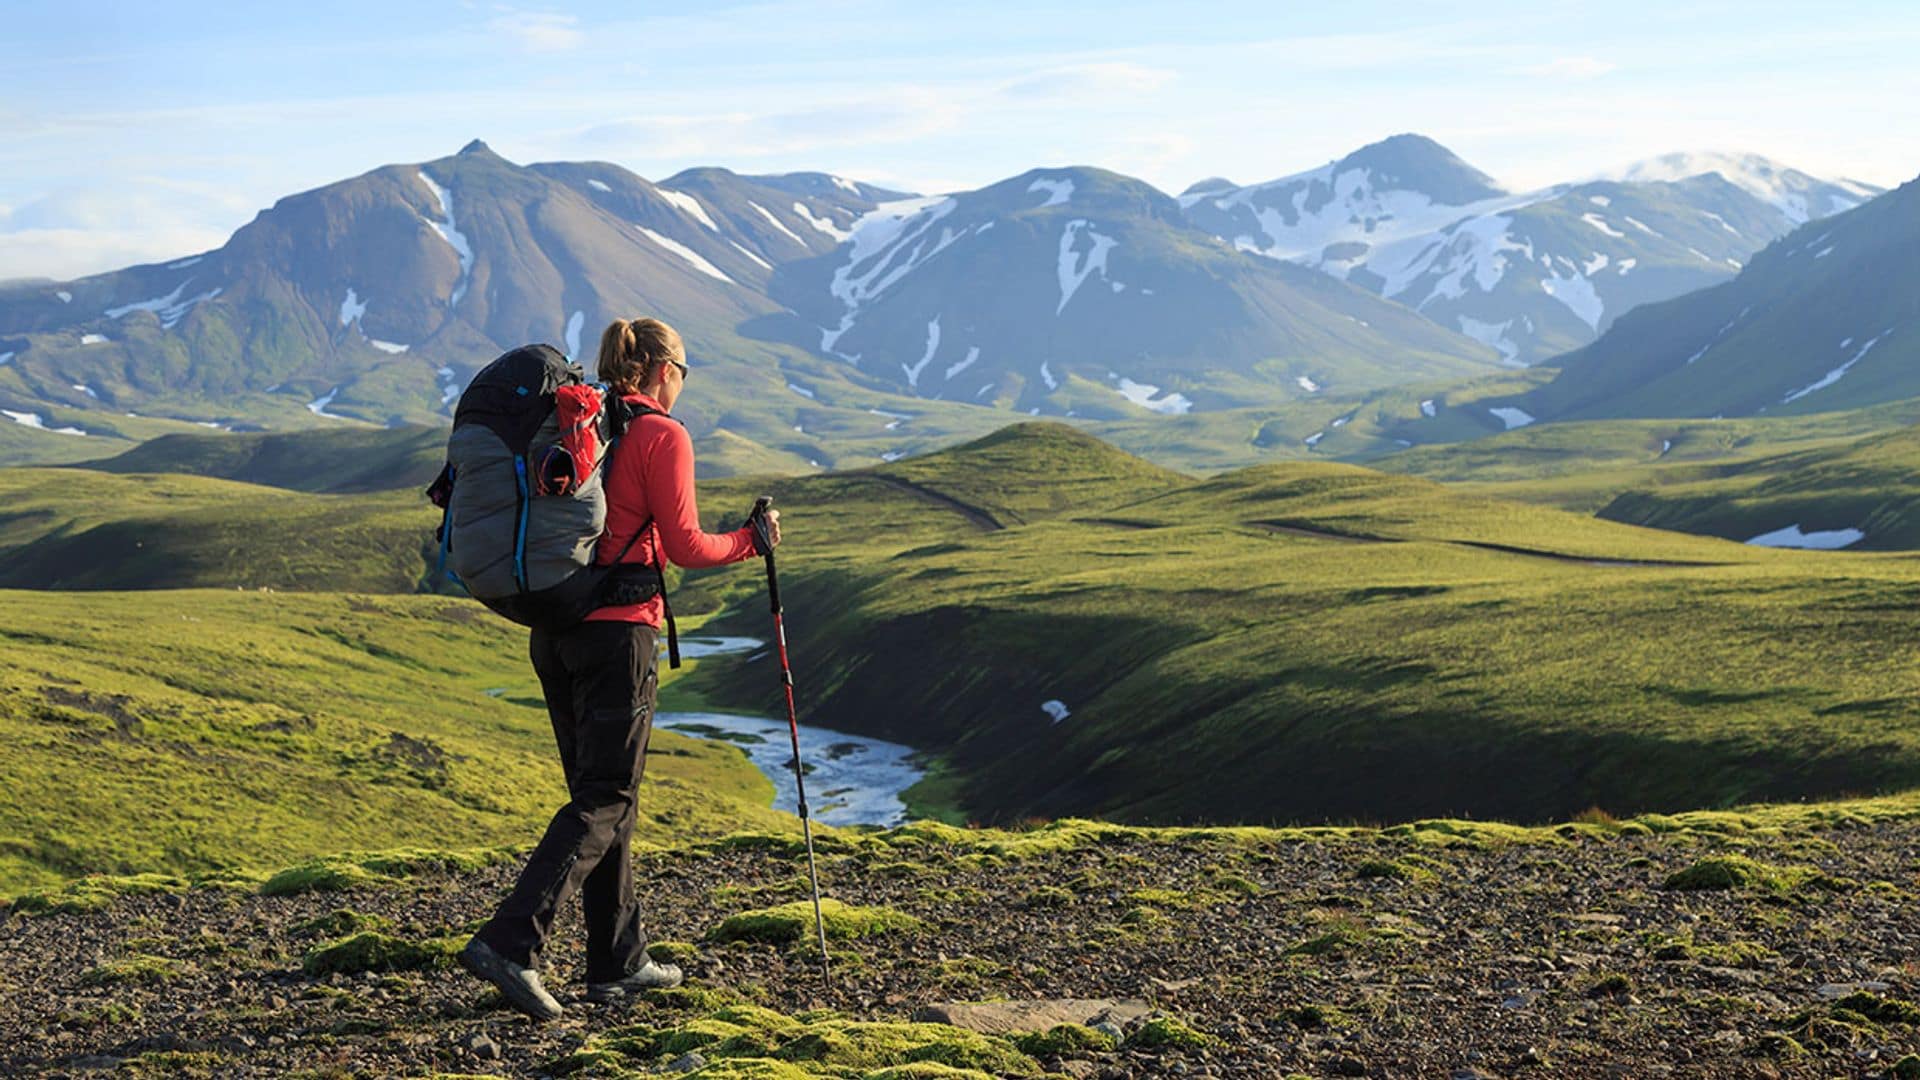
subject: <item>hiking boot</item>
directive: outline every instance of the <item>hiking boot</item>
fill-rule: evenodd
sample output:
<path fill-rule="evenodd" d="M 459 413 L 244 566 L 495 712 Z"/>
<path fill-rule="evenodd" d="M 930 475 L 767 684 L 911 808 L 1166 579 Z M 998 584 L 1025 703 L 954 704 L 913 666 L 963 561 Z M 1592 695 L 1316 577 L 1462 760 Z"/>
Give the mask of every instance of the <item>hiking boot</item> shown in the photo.
<path fill-rule="evenodd" d="M 538 971 L 510 960 L 476 937 L 470 940 L 458 955 L 459 962 L 467 971 L 493 984 L 512 1006 L 537 1020 L 548 1021 L 560 1018 L 564 1009 L 544 988 Z"/>
<path fill-rule="evenodd" d="M 616 981 L 588 984 L 585 996 L 588 1001 L 603 1003 L 617 1001 L 647 989 L 665 989 L 679 986 L 684 978 L 679 966 L 660 963 L 648 958 L 640 968 Z"/>

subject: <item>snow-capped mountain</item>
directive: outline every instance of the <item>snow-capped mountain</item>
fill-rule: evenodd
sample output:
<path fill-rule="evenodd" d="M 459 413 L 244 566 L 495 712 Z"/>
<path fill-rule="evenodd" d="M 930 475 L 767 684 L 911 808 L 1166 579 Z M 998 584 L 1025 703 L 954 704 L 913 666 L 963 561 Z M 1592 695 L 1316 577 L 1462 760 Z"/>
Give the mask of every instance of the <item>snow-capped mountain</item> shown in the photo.
<path fill-rule="evenodd" d="M 842 246 L 819 258 L 776 272 L 772 294 L 800 317 L 784 331 L 791 339 L 919 396 L 988 403 L 1051 415 L 1114 416 L 1140 409 L 1171 414 L 1309 395 L 1330 387 L 1355 390 L 1409 379 L 1485 371 L 1494 357 L 1471 343 L 1369 293 L 1283 262 L 1248 257 L 1189 225 L 1176 202 L 1140 181 L 1093 168 L 1038 169 L 972 192 L 886 202 L 859 220 Z"/>
<path fill-rule="evenodd" d="M 289 416 L 349 417 L 380 423 L 443 417 L 467 377 L 504 349 L 528 341 L 547 340 L 590 362 L 599 329 L 613 316 L 668 312 L 697 351 L 722 358 L 760 350 L 735 334 L 737 325 L 780 311 L 763 290 L 776 266 L 833 249 L 837 234 L 891 191 L 809 177 L 747 177 L 705 169 L 657 185 L 607 163 L 514 166 L 476 140 L 456 155 L 418 165 L 391 166 L 278 201 L 216 251 L 72 281 L 0 289 L 0 399 L 278 427 Z"/>
<path fill-rule="evenodd" d="M 1526 365 L 1587 343 L 1628 309 L 1725 280 L 1755 251 L 1800 222 L 1852 206 L 1875 194 L 1867 185 L 1826 183 L 1754 156 L 1672 155 L 1623 169 L 1619 177 L 1510 193 L 1430 139 L 1400 134 L 1318 169 L 1262 184 L 1229 189 L 1212 180 L 1191 188 L 1179 200 L 1193 223 L 1246 251 L 1318 269 L 1410 306 L 1434 321 L 1488 344 L 1509 364 Z"/>
<path fill-rule="evenodd" d="M 1675 152 L 1636 162 L 1601 178 L 1632 182 L 1669 182 L 1713 173 L 1779 210 L 1793 226 L 1843 211 L 1883 192 L 1880 188 L 1847 179 L 1827 181 L 1781 165 L 1759 155 L 1710 152 Z"/>
<path fill-rule="evenodd" d="M 1525 398 L 1520 407 L 1544 420 L 1626 416 L 1749 416 L 1831 411 L 1920 396 L 1920 216 L 1920 179 L 1840 214 L 1806 223 L 1753 256 L 1736 278 L 1716 286 L 1630 312 L 1594 343 L 1555 362 L 1563 368 L 1554 381 Z"/>

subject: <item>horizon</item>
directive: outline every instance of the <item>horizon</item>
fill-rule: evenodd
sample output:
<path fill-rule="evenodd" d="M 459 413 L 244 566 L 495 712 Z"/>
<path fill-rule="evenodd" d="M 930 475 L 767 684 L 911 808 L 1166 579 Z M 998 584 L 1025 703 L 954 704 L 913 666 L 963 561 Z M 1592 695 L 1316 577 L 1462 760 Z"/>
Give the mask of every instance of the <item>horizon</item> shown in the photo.
<path fill-rule="evenodd" d="M 1313 169 L 1395 133 L 1424 134 L 1512 190 L 1538 190 L 1672 152 L 1756 154 L 1817 177 L 1894 187 L 1920 173 L 1920 125 L 1899 120 L 1894 102 L 1920 100 L 1920 73 L 1908 61 L 1920 39 L 1920 12 L 1887 2 L 1855 4 L 1841 17 L 1779 5 L 1690 4 L 1683 12 L 1635 1 L 1598 13 L 1567 5 L 1482 4 L 1465 16 L 1372 3 L 1331 13 L 1226 4 L 1207 25 L 1145 5 L 1123 4 L 1093 17 L 1055 5 L 1026 8 L 1011 25 L 981 4 L 928 13 L 873 0 L 815 5 L 779 1 L 720 4 L 694 15 L 633 14 L 618 4 L 588 3 L 536 10 L 458 2 L 400 12 L 359 2 L 320 14 L 205 3 L 191 16 L 156 26 L 125 2 L 18 12 L 11 23 L 25 58 L 1 106 L 0 280 L 64 279 L 211 250 L 273 201 L 391 164 L 445 157 L 476 137 L 513 162 L 605 160 L 654 181 L 700 165 L 749 174 L 820 171 L 919 194 L 971 190 L 1034 168 L 1090 165 L 1137 178 L 1172 196 L 1210 176 L 1250 185 Z"/>

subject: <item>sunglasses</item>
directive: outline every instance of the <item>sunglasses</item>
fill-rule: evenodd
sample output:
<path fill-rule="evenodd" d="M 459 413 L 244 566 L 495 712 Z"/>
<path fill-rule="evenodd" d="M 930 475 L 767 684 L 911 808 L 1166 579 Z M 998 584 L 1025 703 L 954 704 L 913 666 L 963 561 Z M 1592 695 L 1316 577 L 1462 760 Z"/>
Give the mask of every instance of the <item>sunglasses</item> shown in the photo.
<path fill-rule="evenodd" d="M 666 362 L 679 369 L 684 383 L 690 373 L 688 366 L 682 362 L 668 358 Z"/>

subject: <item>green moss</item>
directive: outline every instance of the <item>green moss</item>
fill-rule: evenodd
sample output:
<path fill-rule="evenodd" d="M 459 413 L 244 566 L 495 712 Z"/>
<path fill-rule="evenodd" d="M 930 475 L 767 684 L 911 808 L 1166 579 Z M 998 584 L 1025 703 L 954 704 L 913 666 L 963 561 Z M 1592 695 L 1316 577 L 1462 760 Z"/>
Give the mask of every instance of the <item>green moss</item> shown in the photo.
<path fill-rule="evenodd" d="M 965 1069 L 976 1069 L 1003 1076 L 1030 1076 L 1040 1071 L 1036 1063 L 1004 1040 L 940 1024 L 829 1021 L 808 1026 L 801 1035 L 782 1044 L 776 1055 L 781 1060 L 809 1062 L 833 1068 L 875 1068 L 927 1062 Z"/>
<path fill-rule="evenodd" d="M 1405 880 L 1414 880 L 1418 872 L 1414 867 L 1398 861 L 1381 859 L 1371 859 L 1359 863 L 1355 868 L 1355 876 L 1363 880 L 1380 879 Z"/>
<path fill-rule="evenodd" d="M 176 876 L 159 873 L 145 873 L 133 875 L 91 875 L 74 880 L 57 889 L 24 893 L 14 898 L 11 904 L 14 910 L 24 914 L 67 913 L 81 913 L 102 910 L 123 896 L 181 892 L 187 888 L 188 882 Z"/>
<path fill-rule="evenodd" d="M 1070 1023 L 1058 1025 L 1042 1033 L 1033 1033 L 1016 1036 L 1013 1041 L 1021 1051 L 1036 1058 L 1051 1057 L 1069 1057 L 1091 1052 L 1106 1052 L 1114 1049 L 1117 1043 L 1112 1036 L 1083 1025 Z"/>
<path fill-rule="evenodd" d="M 1897 1080 L 1920 1080 L 1920 1055 L 1908 1054 L 1896 1061 L 1891 1071 L 1891 1075 Z"/>
<path fill-rule="evenodd" d="M 101 964 L 83 973 L 80 978 L 81 985 L 93 986 L 126 983 L 163 983 L 180 977 L 190 970 L 186 964 L 169 958 L 136 953 L 123 958 Z"/>
<path fill-rule="evenodd" d="M 1022 900 L 1023 905 L 1028 908 L 1058 908 L 1070 905 L 1075 900 L 1075 894 L 1067 888 L 1053 885 L 1045 885 L 1028 892 Z"/>
<path fill-rule="evenodd" d="M 699 959 L 699 952 L 696 946 L 689 943 L 670 941 L 660 941 L 649 944 L 646 951 L 649 957 L 658 962 L 684 966 L 696 963 Z"/>
<path fill-rule="evenodd" d="M 815 932 L 815 912 L 810 901 L 798 901 L 781 906 L 744 912 L 729 917 L 707 935 L 713 941 L 754 941 L 773 944 L 790 944 L 811 939 Z M 892 908 L 851 906 L 832 899 L 822 899 L 820 913 L 829 939 L 852 940 L 881 934 L 917 932 L 923 926 L 918 919 Z"/>
<path fill-rule="evenodd" d="M 1168 1016 L 1159 1016 L 1148 1020 L 1127 1037 L 1125 1045 L 1131 1048 L 1154 1049 L 1169 1048 L 1196 1049 L 1214 1046 L 1218 1040 L 1195 1030 L 1175 1018 Z"/>
<path fill-rule="evenodd" d="M 1689 961 L 1727 967 L 1753 968 L 1772 955 L 1772 951 L 1755 942 L 1738 940 L 1725 943 L 1699 943 L 1690 938 L 1668 938 L 1663 935 L 1654 935 L 1647 940 L 1651 955 L 1658 960 L 1672 962 Z"/>
<path fill-rule="evenodd" d="M 1315 957 L 1342 953 L 1356 949 L 1375 946 L 1397 940 L 1402 936 L 1399 931 L 1383 928 L 1370 927 L 1351 918 L 1342 917 L 1328 924 L 1323 932 L 1294 944 L 1284 951 L 1284 955 Z"/>
<path fill-rule="evenodd" d="M 1842 891 L 1855 885 L 1850 880 L 1829 875 L 1813 867 L 1782 867 L 1761 862 L 1739 855 L 1723 855 L 1705 858 L 1682 870 L 1669 875 L 1662 883 L 1662 888 L 1679 891 L 1703 891 L 1751 888 L 1777 894 L 1785 894 L 1809 888 L 1831 891 Z"/>
<path fill-rule="evenodd" d="M 422 969 L 448 965 L 464 942 L 455 938 L 438 938 L 418 943 L 375 931 L 364 931 L 342 939 L 317 946 L 306 954 L 302 967 L 309 975 L 318 975 L 336 972 L 347 973 Z"/>
<path fill-rule="evenodd" d="M 994 1080 L 991 1074 L 974 1069 L 958 1068 L 932 1062 L 918 1062 L 910 1064 L 888 1067 L 863 1073 L 860 1080 Z"/>
<path fill-rule="evenodd" d="M 1846 1009 L 1877 1023 L 1910 1025 L 1920 1023 L 1920 1007 L 1911 1002 L 1894 998 L 1883 998 L 1865 991 L 1858 991 L 1832 1003 L 1835 1010 Z"/>
<path fill-rule="evenodd" d="M 293 895 L 302 893 L 339 891 L 392 880 L 374 874 L 356 864 L 334 860 L 316 860 L 282 870 L 268 878 L 259 888 L 261 894 L 267 896 Z"/>

